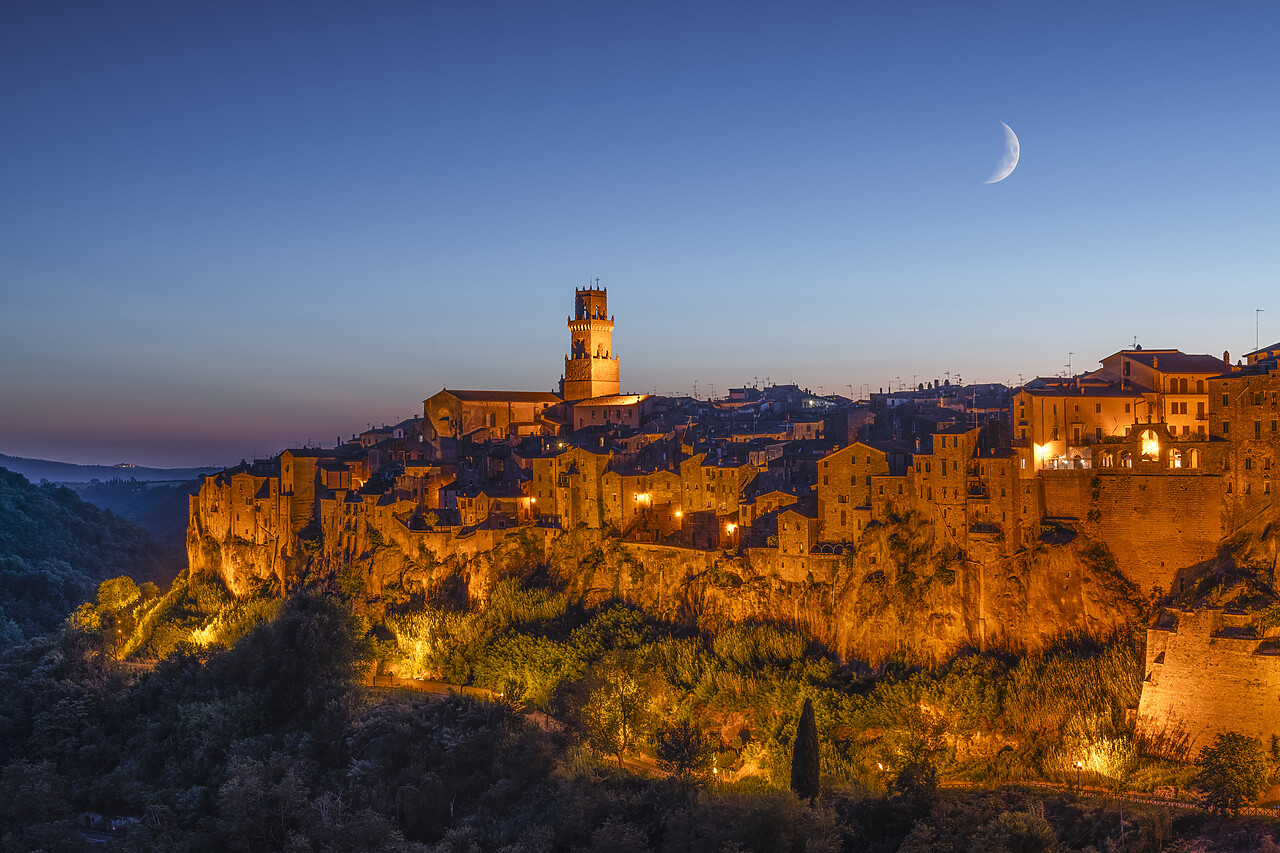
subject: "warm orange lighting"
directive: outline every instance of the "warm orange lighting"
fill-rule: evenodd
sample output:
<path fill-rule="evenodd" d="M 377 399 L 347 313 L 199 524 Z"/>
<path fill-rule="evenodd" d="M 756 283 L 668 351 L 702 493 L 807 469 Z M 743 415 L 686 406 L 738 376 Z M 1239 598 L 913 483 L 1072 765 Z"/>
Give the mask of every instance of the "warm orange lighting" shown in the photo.
<path fill-rule="evenodd" d="M 536 504 L 537 500 L 536 497 L 531 497 L 529 500 L 530 504 Z"/>
<path fill-rule="evenodd" d="M 680 510 L 676 510 L 675 513 L 675 517 L 678 518 L 682 517 L 682 511 Z"/>
<path fill-rule="evenodd" d="M 1141 455 L 1143 459 L 1156 459 L 1159 455 L 1159 442 L 1155 433 L 1150 430 L 1145 430 L 1141 436 Z"/>
<path fill-rule="evenodd" d="M 732 533 L 736 530 L 736 524 L 728 523 L 726 527 L 727 532 Z"/>

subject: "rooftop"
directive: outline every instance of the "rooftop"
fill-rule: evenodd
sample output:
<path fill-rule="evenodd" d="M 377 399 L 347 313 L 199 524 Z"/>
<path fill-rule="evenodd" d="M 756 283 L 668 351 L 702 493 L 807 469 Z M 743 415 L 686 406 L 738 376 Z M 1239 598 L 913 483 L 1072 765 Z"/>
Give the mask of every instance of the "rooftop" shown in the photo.
<path fill-rule="evenodd" d="M 549 404 L 562 402 L 558 396 L 550 392 L 508 391 L 451 390 L 446 388 L 439 393 L 447 393 L 462 401 L 471 402 L 545 402 Z"/>

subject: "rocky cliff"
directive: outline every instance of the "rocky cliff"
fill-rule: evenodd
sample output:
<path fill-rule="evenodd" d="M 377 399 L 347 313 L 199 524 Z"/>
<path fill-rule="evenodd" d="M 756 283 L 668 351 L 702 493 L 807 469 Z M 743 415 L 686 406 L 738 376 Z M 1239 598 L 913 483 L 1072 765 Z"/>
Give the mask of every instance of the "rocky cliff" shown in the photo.
<path fill-rule="evenodd" d="M 738 554 L 623 542 L 600 530 L 563 531 L 533 526 L 459 534 L 458 529 L 429 529 L 415 519 L 415 504 L 348 492 L 343 499 L 319 499 L 314 522 L 294 532 L 287 522 L 291 512 L 268 490 L 228 479 L 219 485 L 212 478 L 193 503 L 187 545 L 192 573 L 218 576 L 237 595 L 263 583 L 283 589 L 320 575 L 340 575 L 362 584 L 371 600 L 445 593 L 481 606 L 496 579 L 544 569 L 585 601 L 621 596 L 667 618 L 712 629 L 729 622 L 759 620 L 792 623 L 845 658 L 877 663 L 896 656 L 915 663 L 942 660 L 967 647 L 1034 650 L 1063 635 L 1105 635 L 1140 618 L 1145 602 L 1103 542 L 1072 534 L 1007 557 L 995 543 L 965 552 L 935 542 L 933 525 L 913 515 L 891 524 L 872 525 L 857 545 L 836 553 L 783 558 L 775 548 L 752 548 Z"/>

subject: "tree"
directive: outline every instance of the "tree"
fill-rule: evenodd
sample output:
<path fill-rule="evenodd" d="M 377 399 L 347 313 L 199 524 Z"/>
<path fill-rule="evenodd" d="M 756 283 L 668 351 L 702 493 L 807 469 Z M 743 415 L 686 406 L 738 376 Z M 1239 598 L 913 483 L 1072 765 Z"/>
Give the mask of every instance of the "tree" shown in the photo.
<path fill-rule="evenodd" d="M 683 779 L 704 772 L 712 754 L 712 745 L 696 724 L 686 718 L 657 730 L 655 737 L 655 750 L 658 763 L 663 769 Z"/>
<path fill-rule="evenodd" d="M 119 611 L 131 606 L 140 598 L 141 593 L 139 587 L 133 579 L 127 576 L 120 576 L 103 582 L 99 587 L 97 595 L 100 609 L 104 611 Z"/>
<path fill-rule="evenodd" d="M 793 746 L 791 778 L 791 789 L 799 798 L 813 800 L 818 796 L 820 777 L 820 760 L 818 736 L 815 717 L 810 698 L 806 698 L 801 713 Z"/>
<path fill-rule="evenodd" d="M 1200 770 L 1194 780 L 1197 787 L 1204 791 L 1207 805 L 1216 812 L 1234 814 L 1254 799 L 1266 786 L 1268 775 L 1267 759 L 1260 740 L 1233 732 L 1218 734 L 1213 744 L 1202 749 L 1197 762 Z"/>
<path fill-rule="evenodd" d="M 593 747 L 616 756 L 619 766 L 623 766 L 625 755 L 630 752 L 642 729 L 647 699 L 639 682 L 629 674 L 618 672 L 593 693 L 584 712 L 588 721 L 590 741 Z"/>

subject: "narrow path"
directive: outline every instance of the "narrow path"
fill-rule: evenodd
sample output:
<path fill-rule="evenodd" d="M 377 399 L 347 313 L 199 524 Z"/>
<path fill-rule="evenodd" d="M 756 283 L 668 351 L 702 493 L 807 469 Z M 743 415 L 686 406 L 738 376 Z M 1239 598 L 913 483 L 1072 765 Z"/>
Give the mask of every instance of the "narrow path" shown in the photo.
<path fill-rule="evenodd" d="M 1118 791 L 1113 789 L 1091 786 L 1085 786 L 1042 780 L 1021 780 L 998 785 L 989 785 L 960 781 L 944 781 L 939 783 L 940 787 L 956 789 L 986 789 L 1021 786 L 1054 790 L 1073 794 L 1080 798 L 1119 800 L 1127 802 L 1159 805 L 1188 810 L 1205 811 L 1206 807 L 1202 801 L 1158 796 L 1152 793 L 1126 790 Z M 1274 818 L 1280 815 L 1280 806 L 1274 807 L 1242 807 L 1239 814 Z"/>

